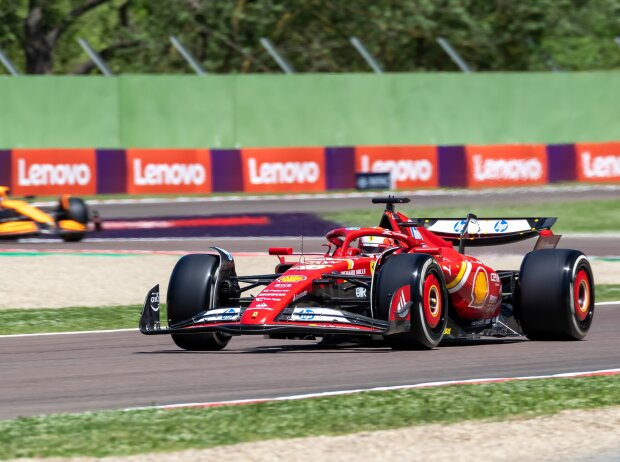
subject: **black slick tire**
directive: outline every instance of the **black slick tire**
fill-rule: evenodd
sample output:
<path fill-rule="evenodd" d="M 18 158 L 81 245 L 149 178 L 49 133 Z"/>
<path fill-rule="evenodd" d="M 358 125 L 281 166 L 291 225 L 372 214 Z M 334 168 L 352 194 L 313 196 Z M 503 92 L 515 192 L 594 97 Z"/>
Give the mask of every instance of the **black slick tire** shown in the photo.
<path fill-rule="evenodd" d="M 217 256 L 206 254 L 191 254 L 182 257 L 175 266 L 171 275 L 167 295 L 168 324 L 172 327 L 177 323 L 187 320 L 210 306 L 215 283 L 215 275 L 220 261 Z M 214 333 L 195 333 L 190 334 L 171 334 L 172 339 L 177 346 L 187 351 L 217 351 L 225 348 L 231 338 L 228 334 Z"/>
<path fill-rule="evenodd" d="M 70 197 L 68 200 L 68 207 L 64 208 L 61 203 L 59 206 L 59 215 L 61 219 L 73 220 L 86 226 L 88 225 L 89 217 L 89 212 L 88 207 L 82 199 L 75 197 Z M 85 233 L 79 232 L 68 232 L 61 235 L 62 239 L 67 242 L 76 242 L 80 241 L 85 237 Z"/>
<path fill-rule="evenodd" d="M 448 318 L 448 295 L 443 274 L 439 265 L 431 256 L 423 254 L 403 254 L 390 257 L 379 269 L 375 290 L 376 296 L 375 305 L 379 319 L 389 320 L 395 317 L 405 318 L 409 315 L 410 323 L 410 328 L 409 332 L 385 335 L 385 341 L 392 349 L 407 350 L 432 349 L 440 343 L 443 337 Z"/>
<path fill-rule="evenodd" d="M 523 260 L 520 270 L 516 301 L 516 315 L 526 336 L 533 340 L 579 340 L 585 338 L 593 319 L 595 299 L 594 284 L 591 267 L 585 255 L 581 251 L 566 249 L 545 249 L 528 253 Z"/>

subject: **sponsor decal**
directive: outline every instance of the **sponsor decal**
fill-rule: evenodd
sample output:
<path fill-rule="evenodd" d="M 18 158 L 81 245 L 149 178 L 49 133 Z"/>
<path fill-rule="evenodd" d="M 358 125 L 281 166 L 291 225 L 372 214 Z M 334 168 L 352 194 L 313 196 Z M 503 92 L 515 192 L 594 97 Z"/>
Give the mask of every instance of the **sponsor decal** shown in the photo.
<path fill-rule="evenodd" d="M 367 296 L 367 289 L 364 287 L 356 287 L 355 294 L 357 298 L 366 298 Z"/>
<path fill-rule="evenodd" d="M 491 145 L 487 146 L 466 146 L 467 166 L 467 183 L 469 187 L 508 186 L 512 185 L 543 184 L 547 182 L 547 162 L 546 149 L 544 145 Z"/>
<path fill-rule="evenodd" d="M 293 284 L 285 283 L 278 283 L 273 285 L 274 288 L 288 288 L 293 287 Z"/>
<path fill-rule="evenodd" d="M 232 308 L 228 308 L 222 315 L 222 319 L 226 319 L 225 320 L 234 318 L 236 316 L 237 312 Z"/>
<path fill-rule="evenodd" d="M 307 278 L 306 276 L 302 275 L 285 275 L 277 279 L 278 282 L 290 283 L 294 283 L 306 280 Z"/>
<path fill-rule="evenodd" d="M 325 168 L 324 149 L 316 147 L 298 147 L 296 148 L 245 148 L 241 152 L 244 186 L 244 190 L 249 192 L 270 191 L 280 191 L 284 192 L 299 191 L 325 191 Z"/>
<path fill-rule="evenodd" d="M 500 281 L 500 279 L 497 273 L 493 272 L 490 274 L 490 278 L 492 282 L 499 283 Z"/>
<path fill-rule="evenodd" d="M 342 274 L 347 275 L 366 275 L 368 271 L 367 270 L 366 268 L 360 268 L 358 269 L 348 270 L 342 271 Z"/>
<path fill-rule="evenodd" d="M 454 231 L 459 234 L 465 229 L 467 222 L 466 220 L 460 220 L 454 224 Z"/>
<path fill-rule="evenodd" d="M 96 194 L 96 162 L 94 149 L 14 149 L 11 157 L 12 179 L 12 193 L 17 194 L 30 194 L 34 195 L 51 194 Z"/>
<path fill-rule="evenodd" d="M 220 308 L 207 311 L 201 320 L 205 322 L 237 320 L 240 316 L 241 310 L 240 308 Z"/>
<path fill-rule="evenodd" d="M 451 327 L 446 327 L 444 330 L 444 335 L 451 335 Z"/>
<path fill-rule="evenodd" d="M 310 320 L 314 319 L 315 315 L 313 310 L 308 308 L 309 309 L 304 309 L 299 312 L 299 318 L 303 320 Z"/>
<path fill-rule="evenodd" d="M 326 308 L 295 308 L 291 317 L 291 321 L 308 321 L 327 322 L 350 323 L 344 316 L 342 312 L 337 310 Z"/>
<path fill-rule="evenodd" d="M 308 294 L 308 291 L 303 291 L 297 294 L 293 297 L 293 301 L 295 301 L 303 297 Z"/>
<path fill-rule="evenodd" d="M 211 176 L 210 153 L 205 149 L 128 149 L 126 153 L 127 171 L 127 192 L 133 193 L 211 192 Z"/>
<path fill-rule="evenodd" d="M 393 314 L 394 318 L 406 319 L 409 314 L 409 303 L 411 299 L 411 290 L 409 285 L 404 285 L 399 288 L 394 294 L 391 301 L 390 312 Z"/>
<path fill-rule="evenodd" d="M 364 173 L 390 173 L 392 184 L 397 188 L 426 187 L 434 187 L 438 186 L 437 159 L 437 148 L 433 146 L 357 146 L 355 150 L 356 171 Z"/>
<path fill-rule="evenodd" d="M 615 182 L 620 181 L 620 142 L 612 143 L 580 144 L 575 145 L 577 156 L 577 179 L 581 181 L 602 182 Z"/>
<path fill-rule="evenodd" d="M 155 293 L 151 294 L 150 301 L 150 308 L 155 312 L 159 311 L 160 303 L 160 296 L 159 291 Z"/>
<path fill-rule="evenodd" d="M 488 275 L 486 271 L 483 267 L 479 267 L 476 271 L 473 280 L 473 285 L 472 289 L 471 300 L 469 306 L 473 308 L 481 308 L 487 300 L 489 293 L 489 280 Z"/>
<path fill-rule="evenodd" d="M 369 265 L 371 275 L 372 274 L 374 274 L 374 272 L 376 264 L 376 260 L 372 261 L 371 261 Z"/>
<path fill-rule="evenodd" d="M 325 264 L 308 264 L 303 263 L 296 265 L 296 269 L 305 270 L 312 270 L 323 269 L 331 267 L 331 265 Z"/>
<path fill-rule="evenodd" d="M 461 289 L 466 282 L 470 274 L 472 267 L 471 263 L 468 261 L 464 261 L 457 265 L 455 269 L 458 268 L 458 272 L 456 276 L 450 282 L 446 281 L 447 282 L 446 287 L 449 293 L 454 293 Z"/>
<path fill-rule="evenodd" d="M 508 228 L 508 222 L 505 220 L 500 220 L 496 222 L 493 228 L 497 233 L 501 233 L 505 232 Z"/>

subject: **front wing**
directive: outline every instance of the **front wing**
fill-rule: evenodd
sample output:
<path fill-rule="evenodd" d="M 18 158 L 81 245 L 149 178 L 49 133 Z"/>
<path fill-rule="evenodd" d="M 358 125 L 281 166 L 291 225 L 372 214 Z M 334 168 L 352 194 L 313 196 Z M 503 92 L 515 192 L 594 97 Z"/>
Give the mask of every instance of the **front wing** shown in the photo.
<path fill-rule="evenodd" d="M 387 321 L 383 321 L 344 311 L 331 309 L 289 308 L 284 309 L 278 320 L 267 324 L 250 324 L 242 323 L 241 319 L 245 310 L 253 310 L 253 308 L 237 307 L 226 307 L 203 311 L 191 318 L 168 327 L 162 327 L 160 320 L 159 285 L 155 285 L 149 292 L 145 300 L 139 324 L 141 333 L 148 335 L 215 332 L 225 333 L 233 335 L 272 334 L 349 334 L 353 333 L 370 335 L 394 333 Z"/>
<path fill-rule="evenodd" d="M 149 292 L 145 300 L 139 324 L 140 332 L 146 335 L 158 335 L 214 332 L 238 335 L 286 334 L 309 335 L 339 334 L 358 335 L 389 335 L 411 331 L 410 321 L 396 323 L 374 319 L 354 313 L 327 308 L 285 308 L 276 321 L 266 324 L 247 324 L 240 322 L 245 310 L 254 310 L 254 308 L 236 307 L 225 307 L 202 311 L 192 318 L 168 327 L 162 327 L 160 322 L 159 285 L 155 285 Z M 474 323 L 468 326 L 456 322 L 449 317 L 447 326 L 444 332 L 443 340 L 451 341 L 476 340 L 485 338 L 522 337 L 522 332 L 512 316 L 501 316 L 495 319 L 489 319 L 478 325 Z"/>

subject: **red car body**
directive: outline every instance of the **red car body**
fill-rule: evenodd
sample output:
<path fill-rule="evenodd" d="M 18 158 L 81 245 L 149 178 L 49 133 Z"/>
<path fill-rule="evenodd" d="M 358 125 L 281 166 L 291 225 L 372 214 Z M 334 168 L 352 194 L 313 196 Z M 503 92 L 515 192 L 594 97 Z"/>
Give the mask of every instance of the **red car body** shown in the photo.
<path fill-rule="evenodd" d="M 176 344 L 187 350 L 217 350 L 229 342 L 230 336 L 248 334 L 268 334 L 274 337 L 305 338 L 309 335 L 381 335 L 394 348 L 432 348 L 445 339 L 470 339 L 488 335 L 495 336 L 527 335 L 537 339 L 583 338 L 589 329 L 594 309 L 594 287 L 591 270 L 586 258 L 579 251 L 554 249 L 559 238 L 549 230 L 556 218 L 500 218 L 478 219 L 471 214 L 466 218 L 409 218 L 394 209 L 394 204 L 408 202 L 405 198 L 388 197 L 372 201 L 387 204 L 379 226 L 364 228 L 338 228 L 326 234 L 328 249 L 323 255 L 293 255 L 291 249 L 279 248 L 270 249 L 280 260 L 273 275 L 237 276 L 233 257 L 226 251 L 215 247 L 216 255 L 188 255 L 180 260 L 171 277 L 168 296 L 168 328 L 161 329 L 159 319 L 159 290 L 157 285 L 148 293 L 139 327 L 144 334 L 171 334 Z M 493 269 L 474 257 L 463 254 L 465 246 L 493 245 L 512 242 L 538 236 L 536 249 L 527 256 L 520 271 L 504 271 Z M 360 246 L 369 235 L 391 243 L 379 253 L 369 253 Z M 552 300 L 541 291 L 541 282 L 554 292 Z M 523 288 L 520 275 L 527 271 L 527 287 Z M 243 295 L 261 286 L 260 292 L 247 296 Z"/>

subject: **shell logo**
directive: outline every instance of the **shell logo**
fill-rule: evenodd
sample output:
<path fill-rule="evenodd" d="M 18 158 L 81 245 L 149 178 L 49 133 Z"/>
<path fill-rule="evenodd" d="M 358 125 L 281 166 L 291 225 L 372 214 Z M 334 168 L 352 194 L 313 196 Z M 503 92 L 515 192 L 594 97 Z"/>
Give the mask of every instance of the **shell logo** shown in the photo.
<path fill-rule="evenodd" d="M 290 283 L 299 282 L 307 279 L 306 276 L 300 275 L 290 275 L 286 276 L 283 276 L 277 279 L 277 281 L 282 282 Z"/>
<path fill-rule="evenodd" d="M 489 285 L 488 276 L 486 272 L 483 268 L 479 268 L 474 277 L 472 292 L 472 299 L 470 305 L 472 307 L 482 307 L 487 299 L 489 291 Z"/>

